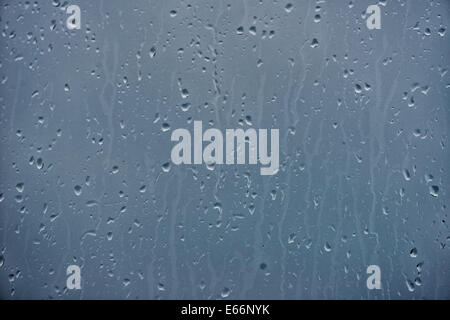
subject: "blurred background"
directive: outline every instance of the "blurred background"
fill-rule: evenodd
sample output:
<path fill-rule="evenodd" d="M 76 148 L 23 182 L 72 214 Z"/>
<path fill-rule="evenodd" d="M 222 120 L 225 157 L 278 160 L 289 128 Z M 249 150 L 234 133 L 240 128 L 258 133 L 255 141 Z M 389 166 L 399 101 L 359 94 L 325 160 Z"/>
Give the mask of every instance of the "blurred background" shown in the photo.
<path fill-rule="evenodd" d="M 449 165 L 450 83 L 449 0 L 291 1 L 287 0 L 19 1 L 1 0 L 0 17 L 0 297 L 6 299 L 450 299 Z M 192 129 L 194 120 L 201 120 L 206 128 L 271 128 L 280 129 L 280 172 L 273 176 L 261 176 L 257 165 L 173 165 L 170 160 L 171 132 L 178 127 Z M 66 288 L 66 270 L 70 264 L 81 268 L 81 291 Z M 381 10 L 381 29 L 368 30 L 366 8 L 376 3 Z M 368 265 L 381 267 L 381 289 L 369 290 L 366 284 Z M 66 27 L 68 5 L 80 6 L 80 30 Z"/>

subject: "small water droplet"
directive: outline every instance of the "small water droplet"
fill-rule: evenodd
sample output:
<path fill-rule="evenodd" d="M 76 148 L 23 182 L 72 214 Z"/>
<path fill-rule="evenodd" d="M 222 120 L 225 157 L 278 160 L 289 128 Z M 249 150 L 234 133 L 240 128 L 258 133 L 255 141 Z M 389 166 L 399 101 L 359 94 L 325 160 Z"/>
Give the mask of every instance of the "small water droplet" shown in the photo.
<path fill-rule="evenodd" d="M 406 181 L 410 181 L 411 177 L 410 173 L 408 169 L 404 169 L 403 171 L 403 175 Z"/>
<path fill-rule="evenodd" d="M 417 277 L 414 282 L 415 285 L 417 286 L 421 286 L 422 285 L 422 281 L 420 277 Z"/>
<path fill-rule="evenodd" d="M 149 52 L 149 54 L 150 58 L 154 58 L 156 54 L 156 48 L 154 47 L 152 47 Z"/>
<path fill-rule="evenodd" d="M 164 133 L 165 132 L 169 130 L 170 130 L 170 126 L 169 124 L 165 122 L 165 123 L 162 124 L 161 129 Z"/>
<path fill-rule="evenodd" d="M 423 268 L 423 264 L 425 263 L 421 262 L 419 263 L 418 263 L 416 267 L 419 274 L 420 273 L 421 273 Z"/>
<path fill-rule="evenodd" d="M 16 186 L 16 190 L 20 193 L 22 193 L 24 190 L 24 183 L 18 183 Z"/>
<path fill-rule="evenodd" d="M 221 297 L 223 298 L 227 298 L 230 294 L 230 289 L 226 287 L 224 288 L 223 289 L 221 293 Z"/>
<path fill-rule="evenodd" d="M 413 284 L 410 280 L 406 280 L 406 284 L 408 289 L 410 292 L 414 292 L 415 288 L 414 283 Z"/>
<path fill-rule="evenodd" d="M 439 187 L 435 185 L 431 186 L 430 186 L 429 190 L 430 194 L 434 197 L 438 197 L 439 191 Z"/>
<path fill-rule="evenodd" d="M 36 166 L 39 170 L 43 168 L 44 164 L 42 158 L 38 158 L 36 161 Z"/>
<path fill-rule="evenodd" d="M 74 192 L 76 196 L 80 196 L 82 192 L 82 187 L 80 185 L 76 185 L 74 188 Z"/>
<path fill-rule="evenodd" d="M 285 10 L 288 14 L 289 13 L 292 12 L 293 8 L 293 4 L 292 3 L 288 3 L 287 5 L 286 3 Z"/>
<path fill-rule="evenodd" d="M 169 172 L 171 167 L 170 162 L 167 162 L 162 165 L 162 170 L 165 172 Z"/>
<path fill-rule="evenodd" d="M 181 95 L 183 99 L 187 99 L 189 96 L 189 91 L 186 89 L 182 89 L 181 91 Z"/>
<path fill-rule="evenodd" d="M 216 168 L 215 167 L 216 162 L 214 161 L 209 161 L 207 162 L 206 163 L 207 169 L 211 171 L 212 171 Z"/>

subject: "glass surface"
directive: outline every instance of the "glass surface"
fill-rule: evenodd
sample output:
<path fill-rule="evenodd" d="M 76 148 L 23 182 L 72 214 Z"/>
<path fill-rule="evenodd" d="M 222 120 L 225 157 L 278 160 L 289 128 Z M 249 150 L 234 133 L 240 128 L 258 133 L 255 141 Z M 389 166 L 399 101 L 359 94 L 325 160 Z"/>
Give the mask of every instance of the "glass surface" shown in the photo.
<path fill-rule="evenodd" d="M 0 1 L 0 297 L 4 299 L 367 299 L 450 299 L 449 165 L 450 81 L 449 1 L 374 1 L 203 0 L 163 1 L 30 1 Z M 244 164 L 175 164 L 171 159 L 172 133 L 180 127 L 194 133 L 194 121 L 202 121 L 203 131 L 215 127 L 226 136 L 226 129 L 279 129 L 279 171 L 274 175 L 262 175 L 260 162 L 251 165 L 247 155 Z M 366 8 L 377 4 L 381 13 L 381 29 L 368 29 Z M 74 265 L 80 268 L 81 289 L 67 288 L 67 268 Z M 379 267 L 381 288 L 369 288 L 370 266 Z M 79 20 L 71 17 L 70 5 L 80 6 Z"/>

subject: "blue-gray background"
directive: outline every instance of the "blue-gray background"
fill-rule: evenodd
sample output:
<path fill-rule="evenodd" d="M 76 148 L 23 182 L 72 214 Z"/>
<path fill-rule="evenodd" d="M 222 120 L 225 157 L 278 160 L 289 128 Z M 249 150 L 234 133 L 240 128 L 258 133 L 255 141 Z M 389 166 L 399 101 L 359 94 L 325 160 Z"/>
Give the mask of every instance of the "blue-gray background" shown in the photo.
<path fill-rule="evenodd" d="M 449 1 L 390 0 L 379 2 L 382 13 L 382 30 L 367 30 L 364 11 L 374 1 L 205 0 L 165 1 L 1 1 L 0 15 L 0 151 L 0 297 L 8 299 L 40 298 L 73 299 L 101 298 L 298 299 L 446 299 L 450 298 L 449 166 L 450 82 Z M 203 120 L 204 128 L 280 128 L 280 172 L 274 176 L 260 176 L 258 166 L 170 166 L 171 131 L 180 127 L 192 130 L 194 120 Z M 81 266 L 82 290 L 66 290 L 66 267 L 72 264 Z M 81 30 L 67 30 L 65 9 L 71 3 L 81 7 Z M 382 290 L 368 290 L 366 268 L 373 263 L 381 267 Z"/>

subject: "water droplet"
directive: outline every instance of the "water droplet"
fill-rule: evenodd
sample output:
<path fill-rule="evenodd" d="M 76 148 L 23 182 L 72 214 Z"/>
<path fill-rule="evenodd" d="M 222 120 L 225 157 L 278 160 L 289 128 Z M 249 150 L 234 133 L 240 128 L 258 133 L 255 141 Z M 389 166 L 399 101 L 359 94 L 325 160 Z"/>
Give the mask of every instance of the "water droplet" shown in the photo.
<path fill-rule="evenodd" d="M 420 277 L 416 277 L 415 281 L 414 282 L 415 285 L 417 286 L 421 286 L 422 285 L 422 281 Z"/>
<path fill-rule="evenodd" d="M 154 58 L 156 54 L 156 48 L 154 47 L 152 47 L 149 52 L 149 54 L 150 58 Z"/>
<path fill-rule="evenodd" d="M 319 46 L 319 42 L 315 37 L 312 41 L 310 46 L 312 47 L 310 48 L 315 48 Z"/>
<path fill-rule="evenodd" d="M 22 193 L 24 190 L 24 183 L 18 183 L 16 186 L 16 190 L 20 193 Z"/>
<path fill-rule="evenodd" d="M 80 196 L 82 192 L 82 187 L 80 185 L 76 185 L 74 188 L 74 192 L 76 196 Z"/>
<path fill-rule="evenodd" d="M 162 170 L 165 172 L 169 172 L 171 167 L 171 166 L 170 162 L 167 162 L 162 165 Z"/>
<path fill-rule="evenodd" d="M 429 190 L 430 194 L 434 197 L 438 197 L 439 189 L 439 187 L 435 185 L 431 186 L 430 186 Z"/>
<path fill-rule="evenodd" d="M 423 268 L 423 264 L 425 263 L 421 262 L 419 263 L 418 263 L 416 267 L 419 274 L 420 273 L 421 273 Z"/>
<path fill-rule="evenodd" d="M 287 5 L 286 3 L 285 10 L 288 14 L 289 13 L 292 12 L 293 8 L 293 4 L 292 3 L 288 3 Z"/>
<path fill-rule="evenodd" d="M 404 169 L 403 171 L 403 175 L 406 181 L 410 181 L 411 177 L 410 173 L 408 169 Z"/>
<path fill-rule="evenodd" d="M 42 158 L 38 158 L 36 161 L 36 166 L 39 170 L 43 168 L 44 164 Z"/>
<path fill-rule="evenodd" d="M 225 287 L 225 289 L 224 287 L 221 293 L 221 297 L 223 298 L 227 298 L 230 294 L 230 292 L 231 292 L 229 288 Z"/>
<path fill-rule="evenodd" d="M 408 289 L 410 292 L 414 292 L 415 288 L 414 284 L 409 280 L 406 280 L 406 284 Z"/>
<path fill-rule="evenodd" d="M 161 127 L 161 130 L 164 132 L 168 131 L 169 129 L 170 131 L 170 125 L 167 123 L 163 123 Z"/>
<path fill-rule="evenodd" d="M 189 96 L 189 91 L 187 89 L 183 89 L 182 88 L 181 95 L 183 99 L 187 99 Z"/>
<path fill-rule="evenodd" d="M 206 162 L 206 165 L 208 170 L 213 171 L 215 168 L 216 162 L 214 161 L 210 161 Z"/>
<path fill-rule="evenodd" d="M 191 106 L 191 104 L 189 103 L 183 103 L 181 106 L 181 110 L 185 112 L 189 110 Z"/>

